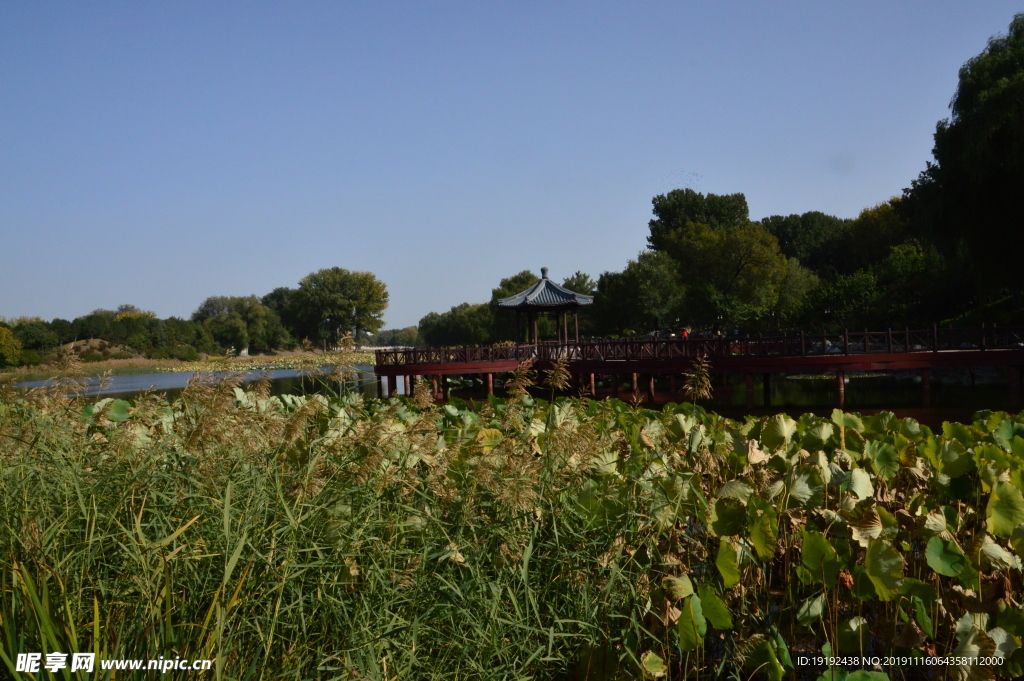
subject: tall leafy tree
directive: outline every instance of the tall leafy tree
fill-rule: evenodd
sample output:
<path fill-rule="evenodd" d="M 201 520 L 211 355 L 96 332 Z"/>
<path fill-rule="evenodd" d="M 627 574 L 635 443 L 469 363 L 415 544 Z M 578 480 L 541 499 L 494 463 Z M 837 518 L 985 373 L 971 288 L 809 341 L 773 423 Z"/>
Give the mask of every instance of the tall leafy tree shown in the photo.
<path fill-rule="evenodd" d="M 951 102 L 951 117 L 937 123 L 933 152 L 935 162 L 928 167 L 905 193 L 916 226 L 927 236 L 933 238 L 947 256 L 954 258 L 966 253 L 981 291 L 991 294 L 1009 290 L 1017 294 L 1024 290 L 1024 269 L 1014 266 L 1010 254 L 1024 253 L 1024 80 L 1024 16 L 1023 12 L 1014 17 L 1006 34 L 992 38 L 984 50 L 964 64 L 959 73 L 958 88 Z"/>
<path fill-rule="evenodd" d="M 383 314 L 389 302 L 389 295 L 385 284 L 369 272 L 353 272 L 343 268 L 333 267 L 319 270 L 308 275 L 301 280 L 297 291 L 295 305 L 304 331 L 324 341 L 336 342 L 340 333 L 351 332 L 358 338 L 363 330 L 374 332 L 383 327 Z"/>
<path fill-rule="evenodd" d="M 674 325 L 676 317 L 680 314 L 686 290 L 680 278 L 678 264 L 667 253 L 656 251 L 643 251 L 620 272 L 605 272 L 599 276 L 592 313 L 598 332 L 607 335 L 632 335 Z"/>
<path fill-rule="evenodd" d="M 728 195 L 702 194 L 688 188 L 673 190 L 666 194 L 655 196 L 652 201 L 655 218 L 649 222 L 650 235 L 648 239 L 650 247 L 654 250 L 666 250 L 672 234 L 684 229 L 690 223 L 707 225 L 711 230 L 742 225 L 749 221 L 749 210 L 745 197 L 742 193 Z"/>
<path fill-rule="evenodd" d="M 514 275 L 501 279 L 498 286 L 493 289 L 489 305 L 492 322 L 490 337 L 492 341 L 500 341 L 519 340 L 516 325 L 516 317 L 514 311 L 499 309 L 497 300 L 512 296 L 525 290 L 537 283 L 541 279 L 529 270 L 524 270 Z M 547 319 L 540 319 L 539 330 L 542 336 L 549 335 L 553 327 Z"/>

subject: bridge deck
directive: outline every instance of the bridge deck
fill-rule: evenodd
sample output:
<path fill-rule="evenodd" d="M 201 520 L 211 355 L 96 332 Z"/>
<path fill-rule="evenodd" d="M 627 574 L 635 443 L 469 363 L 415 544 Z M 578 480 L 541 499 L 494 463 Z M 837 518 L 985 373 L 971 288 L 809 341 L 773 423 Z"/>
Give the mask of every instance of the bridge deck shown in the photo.
<path fill-rule="evenodd" d="M 489 374 L 513 371 L 522 361 L 533 360 L 541 370 L 557 360 L 566 359 L 573 374 L 680 373 L 689 369 L 697 355 L 708 358 L 713 372 L 738 373 L 810 373 L 847 371 L 996 366 L 1024 366 L 1024 327 L 958 329 L 933 327 L 929 329 L 831 334 L 789 334 L 774 336 L 631 340 L 606 340 L 578 343 L 550 343 L 394 350 L 378 350 L 375 371 L 378 376 Z"/>

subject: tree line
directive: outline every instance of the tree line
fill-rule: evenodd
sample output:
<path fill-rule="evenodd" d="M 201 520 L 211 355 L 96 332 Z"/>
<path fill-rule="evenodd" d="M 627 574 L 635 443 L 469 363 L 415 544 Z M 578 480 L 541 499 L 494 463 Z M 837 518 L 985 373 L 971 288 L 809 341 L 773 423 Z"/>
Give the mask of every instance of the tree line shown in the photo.
<path fill-rule="evenodd" d="M 937 122 L 932 160 L 900 195 L 863 210 L 856 218 L 846 219 L 815 211 L 751 220 L 744 194 L 714 195 L 681 188 L 653 198 L 647 246 L 620 271 L 601 273 L 596 282 L 580 271 L 564 282 L 568 288 L 595 296 L 594 305 L 581 309 L 581 328 L 590 336 L 622 336 L 686 328 L 711 333 L 777 332 L 789 329 L 898 328 L 940 324 L 1024 323 L 1024 269 L 1019 266 L 1024 243 L 1024 14 L 1017 14 L 1005 35 L 991 39 L 984 50 L 962 66 L 949 118 Z M 429 313 L 413 328 L 403 330 L 405 339 L 424 345 L 473 344 L 514 340 L 513 313 L 497 310 L 496 299 L 521 291 L 538 280 L 528 270 L 501 280 L 487 304 L 464 303 L 442 313 Z"/>
<path fill-rule="evenodd" d="M 211 354 L 262 352 L 294 348 L 302 344 L 324 348 L 336 345 L 341 335 L 350 333 L 357 341 L 380 329 L 389 298 L 386 285 L 370 273 L 334 267 L 319 270 L 304 277 L 296 288 L 280 287 L 263 296 L 212 296 L 203 301 L 188 320 L 175 317 L 160 320 L 155 313 L 124 304 L 115 310 L 99 309 L 70 321 L 58 318 L 48 322 L 38 318 L 0 319 L 0 366 L 32 365 L 41 363 L 58 347 L 79 341 L 90 340 L 78 350 L 86 361 L 143 356 L 148 358 L 194 360 L 202 353 Z"/>

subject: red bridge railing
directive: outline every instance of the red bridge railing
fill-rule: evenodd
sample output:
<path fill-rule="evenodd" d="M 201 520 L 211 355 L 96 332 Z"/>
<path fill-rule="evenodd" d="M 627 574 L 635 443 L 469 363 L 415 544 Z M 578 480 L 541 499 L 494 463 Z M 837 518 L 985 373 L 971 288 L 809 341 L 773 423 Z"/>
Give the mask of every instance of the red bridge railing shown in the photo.
<path fill-rule="evenodd" d="M 701 355 L 709 357 L 797 357 L 831 355 L 897 354 L 906 353 L 1024 349 L 1024 327 L 984 327 L 978 328 L 933 328 L 924 330 L 846 331 L 839 333 L 791 333 L 776 335 L 699 337 L 663 339 L 603 340 L 574 343 L 551 343 L 406 349 L 376 351 L 377 364 L 383 366 L 537 360 L 600 361 L 692 358 Z"/>

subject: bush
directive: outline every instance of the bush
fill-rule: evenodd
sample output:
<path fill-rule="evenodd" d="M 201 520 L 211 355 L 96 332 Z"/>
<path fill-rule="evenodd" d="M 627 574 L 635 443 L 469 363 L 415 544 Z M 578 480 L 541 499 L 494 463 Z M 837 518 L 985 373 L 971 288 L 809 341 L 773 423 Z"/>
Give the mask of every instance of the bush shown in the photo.
<path fill-rule="evenodd" d="M 99 362 L 105 360 L 106 358 L 102 353 L 94 351 L 87 351 L 81 355 L 82 362 Z"/>
<path fill-rule="evenodd" d="M 20 364 L 23 366 L 37 366 L 42 364 L 42 357 L 36 350 L 22 350 L 20 357 Z"/>

